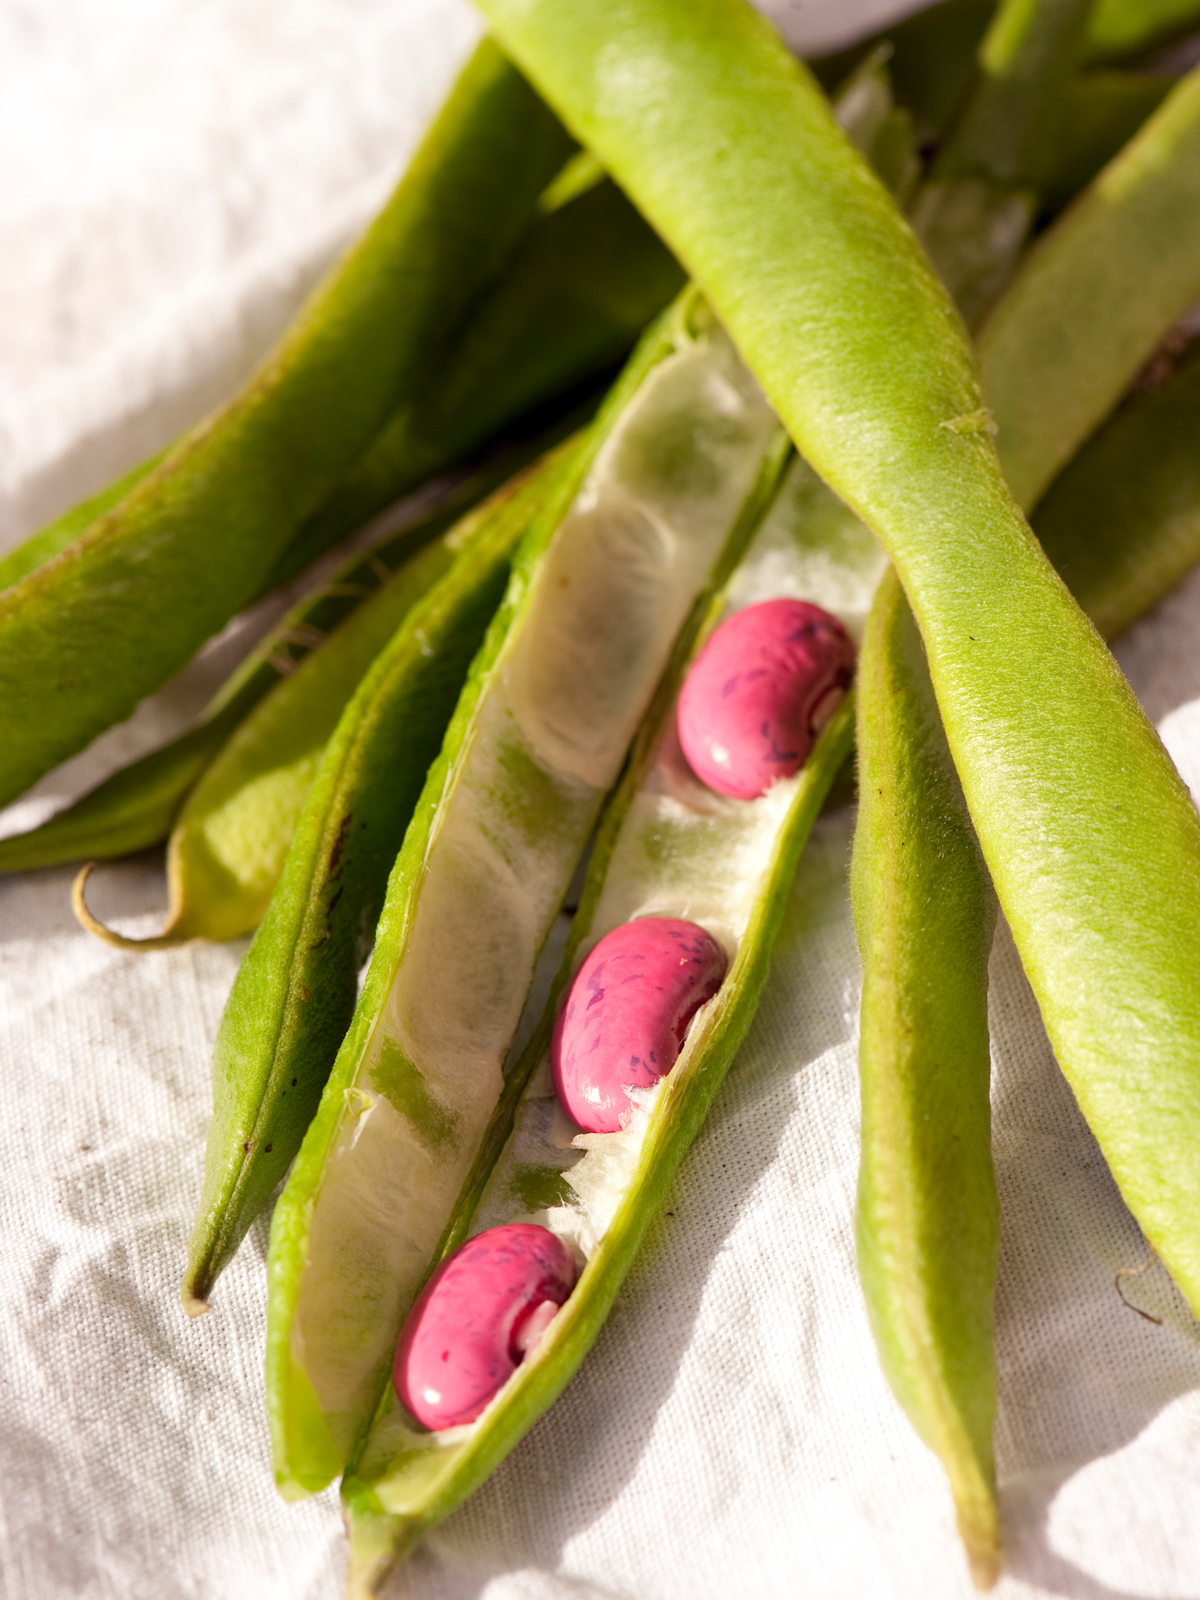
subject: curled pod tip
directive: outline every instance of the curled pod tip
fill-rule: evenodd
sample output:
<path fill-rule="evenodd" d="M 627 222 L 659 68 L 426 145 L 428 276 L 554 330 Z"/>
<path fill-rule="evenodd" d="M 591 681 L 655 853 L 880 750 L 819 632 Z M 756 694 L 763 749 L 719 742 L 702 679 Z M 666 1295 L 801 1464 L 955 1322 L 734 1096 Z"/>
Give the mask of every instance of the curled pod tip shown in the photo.
<path fill-rule="evenodd" d="M 790 777 L 803 766 L 820 731 L 839 705 L 852 676 L 855 647 L 839 620 L 819 606 L 782 597 L 736 611 L 712 633 L 694 663 L 680 692 L 677 721 L 680 743 L 689 765 L 701 781 L 720 794 L 739 799 L 757 799 L 779 778 Z"/>
<path fill-rule="evenodd" d="M 77 920 L 84 929 L 105 942 L 119 949 L 135 949 L 145 951 L 174 948 L 193 937 L 185 931 L 178 931 L 178 917 L 173 913 L 163 934 L 140 938 L 124 935 L 106 925 L 95 916 L 87 905 L 85 894 L 87 882 L 98 863 L 92 860 L 83 866 L 74 880 L 71 897 L 72 909 Z"/>
<path fill-rule="evenodd" d="M 652 1087 L 673 1068 L 697 1010 L 719 990 L 727 967 L 725 952 L 711 934 L 697 924 L 682 919 L 648 916 L 620 925 L 597 943 L 574 977 L 556 1022 L 552 1043 L 552 1072 L 560 1105 L 584 1132 L 617 1132 L 632 1105 L 629 1089 Z"/>

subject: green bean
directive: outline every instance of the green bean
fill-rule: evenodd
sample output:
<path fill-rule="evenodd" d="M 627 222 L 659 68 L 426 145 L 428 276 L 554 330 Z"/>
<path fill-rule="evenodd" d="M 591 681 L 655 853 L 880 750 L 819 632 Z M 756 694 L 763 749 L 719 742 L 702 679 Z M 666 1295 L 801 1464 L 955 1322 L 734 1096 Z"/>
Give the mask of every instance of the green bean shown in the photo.
<path fill-rule="evenodd" d="M 855 845 L 855 909 L 864 964 L 862 1034 L 863 1148 L 858 1225 L 860 1271 L 883 1364 L 900 1402 L 947 1467 L 976 1581 L 991 1582 L 998 1568 L 990 1436 L 996 1389 L 990 1315 L 996 1226 L 988 1133 L 987 951 L 991 936 L 990 887 L 967 825 L 963 797 L 938 725 L 928 674 L 907 608 L 894 581 L 882 590 L 861 663 L 859 746 L 862 805 Z M 1188 370 L 1157 395 L 1117 413 L 1060 478 L 1034 520 L 1049 555 L 1092 619 L 1110 636 L 1152 605 L 1200 555 L 1192 440 L 1200 387 Z M 1089 326 L 1080 318 L 1074 363 L 1059 375 L 1054 398 L 1091 388 L 1096 370 L 1107 373 L 1109 388 L 1093 400 L 1112 405 L 1112 385 L 1133 377 L 1124 325 L 1107 317 Z M 1061 284 L 1077 280 L 1063 268 L 1082 246 L 1069 221 L 1048 234 L 1043 249 Z M 1007 320 L 1003 302 L 994 319 L 1027 351 L 1031 311 L 1044 323 L 1045 304 L 1025 299 L 1023 311 Z M 1170 257 L 1176 239 L 1160 226 L 1160 235 L 1119 241 L 1146 259 Z M 1053 440 L 1062 419 L 1047 411 L 1040 423 Z M 1046 398 L 1034 391 L 1027 400 L 1031 426 Z M 1113 1133 L 1102 1121 L 1095 1129 L 1107 1150 Z M 1007 413 L 997 407 L 1003 448 Z"/>
<path fill-rule="evenodd" d="M 495 47 L 486 41 L 477 51 L 389 203 L 361 241 L 334 271 L 238 398 L 188 437 L 111 512 L 66 550 L 0 596 L 0 740 L 5 752 L 0 805 L 108 726 L 122 719 L 254 595 L 297 529 L 367 446 L 391 413 L 436 367 L 474 297 L 516 243 L 541 192 L 565 159 L 570 143 L 557 121 Z"/>
<path fill-rule="evenodd" d="M 165 840 L 186 796 L 251 710 L 378 587 L 381 575 L 444 529 L 528 457 L 528 449 L 518 449 L 475 470 L 441 498 L 433 509 L 416 515 L 401 531 L 380 543 L 366 558 L 355 556 L 323 586 L 297 604 L 236 669 L 191 728 L 171 742 L 116 773 L 36 829 L 0 840 L 0 872 L 25 870 L 77 860 L 109 858 L 149 847 Z M 172 886 L 173 901 L 193 898 L 182 886 Z M 266 840 L 267 852 L 278 849 L 273 841 Z"/>
<path fill-rule="evenodd" d="M 981 846 L 1060 1063 L 1101 1140 L 1127 1201 L 1191 1304 L 1200 1307 L 1200 1251 L 1191 1222 L 1200 1199 L 1194 1154 L 1200 1114 L 1192 1084 L 1200 1022 L 1194 974 L 1200 964 L 1200 820 L 1165 752 L 1102 644 L 1045 559 L 1005 489 L 959 325 L 883 195 L 833 130 L 816 92 L 764 23 L 735 1 L 619 0 L 601 10 L 529 0 L 487 0 L 483 7 L 502 42 L 694 273 L 809 461 L 879 537 L 897 569 L 920 628 L 948 741 Z M 1185 81 L 1130 148 L 1180 154 L 1200 91 Z M 1077 230 L 1098 192 L 1128 221 L 1109 180 L 1127 152 L 1058 226 Z M 1164 187 L 1135 157 L 1124 192 Z M 1057 340 L 1033 367 L 1048 388 Z M 1167 160 L 1156 176 L 1181 184 L 1180 162 Z M 1163 926 L 1162 906 L 1187 907 Z M 1074 326 L 1078 290 L 1065 303 Z"/>
<path fill-rule="evenodd" d="M 648 334 L 610 397 L 574 470 L 535 524 L 518 555 L 510 588 L 485 641 L 396 863 L 359 1004 L 318 1111 L 274 1215 L 269 1263 L 268 1389 L 278 1484 L 290 1496 L 318 1489 L 338 1470 L 368 1423 L 392 1357 L 400 1320 L 418 1284 L 503 1087 L 502 1071 L 537 959 L 596 818 L 696 594 L 766 474 L 779 473 L 778 425 L 724 336 L 690 295 Z"/>
<path fill-rule="evenodd" d="M 800 852 L 852 741 L 852 708 L 843 704 L 802 769 L 757 799 L 730 804 L 706 789 L 681 762 L 674 718 L 680 685 L 706 635 L 724 614 L 778 595 L 803 595 L 837 611 L 851 629 L 862 624 L 882 561 L 867 530 L 840 511 L 805 462 L 798 459 L 744 553 L 734 548 L 694 613 L 639 736 L 626 775 L 603 816 L 563 960 L 529 1044 L 508 1078 L 503 1098 L 434 1259 L 444 1258 L 465 1237 L 511 1221 L 536 1221 L 570 1242 L 588 1264 L 551 1330 L 475 1424 L 443 1432 L 415 1428 L 389 1385 L 379 1405 L 372 1430 L 342 1485 L 353 1554 L 349 1592 L 358 1598 L 373 1594 L 392 1563 L 480 1483 L 560 1392 L 587 1353 L 755 1012 Z M 556 1102 L 547 1058 L 554 1019 L 567 984 L 599 937 L 643 914 L 688 918 L 717 938 L 731 959 L 721 990 L 699 1013 L 677 1062 L 624 1132 L 576 1137 L 555 1128 Z"/>
<path fill-rule="evenodd" d="M 969 327 L 976 325 L 1005 282 L 1029 234 L 1067 110 L 1066 92 L 1074 77 L 1093 0 L 1003 0 L 980 46 L 975 80 L 961 113 L 938 152 L 930 178 L 915 199 L 911 213 L 913 224 Z"/>
<path fill-rule="evenodd" d="M 856 1218 L 858 1268 L 877 1349 L 890 1386 L 921 1438 L 937 1455 L 947 1471 L 972 1575 L 979 1588 L 991 1587 L 999 1573 L 1000 1549 L 992 1445 L 996 1398 L 992 1311 L 1000 1224 L 990 1140 L 987 968 L 995 919 L 995 900 L 942 728 L 918 632 L 896 574 L 890 571 L 873 605 L 860 662 L 858 693 L 859 811 L 852 862 L 852 900 L 864 974 L 859 1049 L 862 1102 L 861 1160 Z"/>
<path fill-rule="evenodd" d="M 1002 299 L 979 331 L 979 349 L 984 391 L 1001 428 L 997 440 L 1009 483 L 1019 503 L 1031 505 L 1111 409 L 1137 369 L 1151 356 L 1166 330 L 1200 295 L 1200 72 L 1194 71 L 1174 89 L 1133 140 L 1031 251 Z M 1147 251 L 1146 240 L 1160 241 L 1160 249 Z"/>
<path fill-rule="evenodd" d="M 377 659 L 345 710 L 322 761 L 268 912 L 240 969 L 223 1016 L 214 1057 L 214 1115 L 208 1142 L 204 1186 L 183 1289 L 184 1306 L 193 1314 L 205 1309 L 213 1285 L 299 1148 L 353 1011 L 358 970 L 366 958 L 391 867 L 469 664 L 502 591 L 515 542 L 570 461 L 570 446 L 565 460 L 550 461 L 523 488 L 507 485 L 456 528 L 444 543 L 454 565 L 410 614 Z"/>
<path fill-rule="evenodd" d="M 881 588 L 864 642 L 859 677 L 860 812 L 854 850 L 854 906 L 864 970 L 861 1036 L 863 1131 L 857 1227 L 860 1274 L 881 1360 L 897 1398 L 948 1472 L 973 1573 L 982 1587 L 995 1580 L 999 1558 L 990 1443 L 996 1391 L 991 1308 L 997 1234 L 988 1104 L 987 960 L 994 919 L 993 897 L 937 715 L 925 660 L 909 610 L 893 573 Z M 1200 476 L 1193 442 L 1200 411 L 1200 367 L 1192 366 L 1152 397 L 1117 415 L 1076 457 L 1038 508 L 1033 527 L 1083 607 L 1106 636 L 1114 637 L 1153 606 L 1200 558 Z"/>

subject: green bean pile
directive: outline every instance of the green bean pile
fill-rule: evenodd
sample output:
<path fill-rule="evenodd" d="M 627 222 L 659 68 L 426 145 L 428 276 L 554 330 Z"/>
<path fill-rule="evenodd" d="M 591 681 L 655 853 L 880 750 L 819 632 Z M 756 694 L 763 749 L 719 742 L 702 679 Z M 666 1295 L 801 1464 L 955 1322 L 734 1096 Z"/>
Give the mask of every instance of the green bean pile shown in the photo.
<path fill-rule="evenodd" d="M 742 0 L 478 0 L 493 35 L 479 46 L 390 201 L 238 397 L 170 447 L 0 561 L 0 804 L 126 716 L 235 615 L 356 532 L 355 547 L 231 677 L 195 726 L 30 833 L 0 841 L 0 872 L 80 860 L 74 909 L 91 932 L 128 949 L 253 933 L 216 1037 L 213 1118 L 181 1298 L 195 1316 L 277 1187 L 268 1264 L 267 1404 L 279 1490 L 296 1499 L 341 1478 L 355 1596 L 371 1596 L 413 1544 L 478 1486 L 554 1400 L 586 1356 L 754 1015 L 801 852 L 822 807 L 844 795 L 852 756 L 860 795 L 850 888 L 863 969 L 857 1266 L 883 1370 L 914 1427 L 944 1465 L 972 1578 L 989 1588 L 1003 1566 L 993 1456 L 998 1207 L 991 1151 L 987 967 L 999 910 L 1007 921 L 1056 1056 L 1129 1209 L 1195 1315 L 1200 1300 L 1200 815 L 1106 647 L 1200 561 L 1200 364 L 1184 319 L 1200 297 L 1200 74 L 1154 69 L 1155 51 L 1200 24 L 1196 0 L 950 0 L 809 71 Z M 861 647 L 802 763 L 751 798 L 726 798 L 688 769 L 675 719 L 682 687 L 724 622 L 781 599 L 821 606 Z M 642 916 L 697 924 L 727 963 L 653 1089 L 634 1092 L 618 1133 L 568 1128 L 553 1085 L 561 1007 L 590 952 Z M 513 1225 L 546 1228 L 567 1247 L 578 1276 L 479 1414 L 443 1428 L 417 1422 L 391 1377 L 398 1344 L 464 1244 Z M 166 842 L 170 905 L 162 933 L 137 942 L 101 924 L 84 896 L 94 862 Z M 371 518 L 452 467 L 433 508 L 373 537 Z"/>

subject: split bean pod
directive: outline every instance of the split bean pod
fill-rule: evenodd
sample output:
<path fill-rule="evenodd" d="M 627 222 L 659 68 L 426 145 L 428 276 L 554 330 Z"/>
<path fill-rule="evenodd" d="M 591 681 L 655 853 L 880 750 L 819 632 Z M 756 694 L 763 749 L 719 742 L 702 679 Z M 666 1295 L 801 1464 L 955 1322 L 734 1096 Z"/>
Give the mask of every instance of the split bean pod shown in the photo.
<path fill-rule="evenodd" d="M 588 444 L 521 546 L 508 591 L 483 645 L 396 862 L 362 995 L 319 1110 L 274 1216 L 269 1270 L 268 1389 L 280 1486 L 291 1494 L 320 1488 L 345 1461 L 366 1428 L 388 1373 L 400 1328 L 504 1088 L 504 1069 L 537 961 L 606 793 L 612 787 L 675 639 L 717 559 L 780 466 L 779 427 L 756 386 L 700 303 L 690 295 L 647 335 L 599 417 Z"/>
<path fill-rule="evenodd" d="M 557 1395 L 582 1361 L 753 1016 L 800 852 L 852 742 L 850 697 L 835 710 L 806 762 L 750 800 L 725 797 L 700 780 L 684 756 L 677 731 L 680 691 L 718 627 L 804 593 L 821 602 L 857 633 L 883 564 L 868 531 L 836 502 L 803 461 L 795 460 L 746 547 L 730 553 L 716 593 L 697 607 L 637 739 L 628 770 L 604 813 L 558 975 L 528 1044 L 518 1059 L 442 1240 L 438 1255 L 506 1226 L 538 1226 L 567 1244 L 582 1268 L 577 1285 L 540 1337 L 471 1426 L 425 1431 L 394 1388 L 385 1392 L 366 1443 L 351 1462 L 343 1486 L 352 1550 L 351 1594 L 370 1596 L 410 1544 L 470 1493 Z M 586 1092 L 599 1076 L 615 1092 L 611 1109 Z M 665 1072 L 642 1072 L 644 1059 L 661 1048 Z M 603 1074 L 588 1072 L 588 1060 L 608 1063 Z"/>

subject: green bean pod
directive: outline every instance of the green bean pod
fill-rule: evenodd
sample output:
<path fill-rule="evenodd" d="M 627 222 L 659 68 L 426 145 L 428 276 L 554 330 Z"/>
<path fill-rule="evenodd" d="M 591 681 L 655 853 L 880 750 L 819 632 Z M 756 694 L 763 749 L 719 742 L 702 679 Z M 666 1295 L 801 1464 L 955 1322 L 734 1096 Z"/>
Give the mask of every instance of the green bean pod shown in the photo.
<path fill-rule="evenodd" d="M 852 862 L 852 898 L 864 976 L 860 1015 L 861 1157 L 856 1220 L 858 1267 L 876 1346 L 889 1384 L 923 1441 L 936 1453 L 947 1471 L 973 1579 L 981 1589 L 993 1585 L 1001 1568 L 992 1443 L 996 1401 L 993 1298 L 999 1239 L 999 1214 L 990 1143 L 988 996 L 987 969 L 995 921 L 995 900 L 943 731 L 915 621 L 894 571 L 889 571 L 874 602 L 861 656 L 858 686 L 859 811 Z"/>
<path fill-rule="evenodd" d="M 853 856 L 854 907 L 864 971 L 861 1029 L 862 1159 L 856 1223 L 860 1274 L 881 1360 L 897 1398 L 948 1472 L 974 1577 L 983 1588 L 995 1580 L 1000 1562 L 990 1443 L 996 1391 L 991 1318 L 998 1223 L 989 1139 L 987 965 L 995 904 L 934 704 L 924 653 L 898 583 L 890 574 L 872 611 L 860 662 L 858 739 L 860 809 Z M 1117 414 L 1058 479 L 1033 518 L 1039 538 L 1085 610 L 1105 635 L 1113 638 L 1159 601 L 1200 559 L 1200 477 L 1194 444 L 1200 413 L 1200 369 L 1193 366 L 1149 398 Z"/>
<path fill-rule="evenodd" d="M 780 493 L 729 576 L 696 609 L 600 827 L 561 966 L 529 1044 L 517 1065 L 437 1253 L 441 1258 L 468 1236 L 510 1221 L 535 1222 L 558 1234 L 587 1265 L 546 1337 L 473 1424 L 431 1433 L 411 1421 L 390 1385 L 380 1403 L 370 1435 L 342 1484 L 351 1544 L 350 1593 L 359 1600 L 374 1593 L 394 1562 L 481 1483 L 569 1381 L 593 1342 L 754 1015 L 802 848 L 853 739 L 850 699 L 838 710 L 802 769 L 751 802 L 718 798 L 690 773 L 679 747 L 674 718 L 679 687 L 708 630 L 740 607 L 782 595 L 803 596 L 837 612 L 853 632 L 862 627 L 882 561 L 867 529 L 844 512 L 802 459 L 795 461 Z M 620 1133 L 581 1135 L 559 1114 L 547 1058 L 555 1015 L 569 979 L 601 936 L 645 914 L 687 918 L 704 928 L 724 947 L 730 963 L 721 990 L 698 1012 L 678 1061 Z"/>
<path fill-rule="evenodd" d="M 689 295 L 648 334 L 607 402 L 573 471 L 540 516 L 518 554 L 510 586 L 477 660 L 395 866 L 362 995 L 326 1091 L 274 1216 L 269 1261 L 268 1390 L 278 1485 L 289 1496 L 319 1489 L 339 1470 L 369 1422 L 389 1366 L 401 1318 L 420 1281 L 503 1088 L 503 1071 L 538 958 L 588 837 L 684 621 L 721 550 L 778 471 L 780 431 L 762 395 L 701 303 Z"/>
<path fill-rule="evenodd" d="M 855 845 L 855 909 L 864 963 L 862 1038 L 863 1148 L 858 1225 L 860 1271 L 883 1363 L 900 1402 L 947 1467 L 976 1580 L 991 1581 L 997 1569 L 995 1512 L 983 1491 L 992 1479 L 989 1415 L 995 1395 L 990 1279 L 982 1268 L 994 1255 L 995 1216 L 987 1132 L 986 950 L 991 938 L 990 886 L 963 827 L 963 796 L 932 718 L 932 690 L 908 612 L 893 582 L 882 591 L 861 664 L 859 741 L 862 805 Z M 1051 560 L 1102 633 L 1111 638 L 1159 599 L 1200 556 L 1200 492 L 1193 445 L 1200 386 L 1191 367 L 1155 395 L 1126 406 L 1082 449 L 1039 507 L 1033 523 Z M 1103 410 L 1132 376 L 1139 346 L 1130 346 L 1126 319 L 1143 320 L 1143 306 L 1131 296 L 1128 309 L 1111 316 L 1102 301 L 1091 326 L 1079 319 L 1072 359 L 1057 376 L 1053 399 L 1082 393 Z M 1010 317 L 1003 301 L 994 320 L 1028 354 L 1045 319 L 1044 306 L 1017 282 L 1018 310 Z M 1128 260 L 1136 249 L 1152 273 L 1170 272 L 1178 240 L 1163 214 L 1158 235 L 1116 237 Z M 1045 239 L 1043 273 L 1057 269 L 1059 284 L 1078 281 L 1070 269 L 1086 238 L 1067 219 Z M 1035 387 L 1023 400 L 1042 437 L 1056 442 L 1064 422 Z M 1008 439 L 1005 410 L 997 408 L 1002 451 Z M 1170 321 L 1170 306 L 1149 335 L 1162 337 Z M 1074 443 L 1069 411 L 1060 449 Z M 1144 165 L 1157 185 L 1171 176 Z M 1128 206 L 1124 223 L 1132 229 L 1137 207 Z M 1102 1124 L 1096 1131 L 1106 1147 L 1112 1134 Z M 1092 393 L 1099 370 L 1107 385 Z"/>
<path fill-rule="evenodd" d="M 358 971 L 366 958 L 392 864 L 470 663 L 503 591 L 514 546 L 555 480 L 571 462 L 550 460 L 525 486 L 507 485 L 445 539 L 441 579 L 408 613 L 346 707 L 326 750 L 265 918 L 239 970 L 218 1032 L 214 1060 L 214 1115 L 209 1135 L 204 1185 L 183 1288 L 183 1304 L 193 1314 L 205 1310 L 213 1285 L 300 1146 L 354 1009 Z"/>
<path fill-rule="evenodd" d="M 316 294 L 237 399 L 192 433 L 113 510 L 65 551 L 0 595 L 0 744 L 4 748 L 1 805 L 106 727 L 124 718 L 256 593 L 299 526 L 361 454 L 401 402 L 427 381 L 475 296 L 513 249 L 548 181 L 561 167 L 571 145 L 564 131 L 523 78 L 487 41 L 478 49 L 383 212 Z"/>
<path fill-rule="evenodd" d="M 736 1 L 620 0 L 602 10 L 541 0 L 485 0 L 483 8 L 507 48 L 694 273 L 806 457 L 877 535 L 896 566 L 920 628 L 948 741 L 982 849 L 1058 1058 L 1104 1147 L 1126 1199 L 1189 1301 L 1200 1308 L 1200 1241 L 1191 1222 L 1200 1203 L 1196 1063 L 1200 1050 L 1200 819 L 1165 752 L 1109 655 L 1036 544 L 1003 482 L 961 327 L 891 204 L 834 129 L 819 95 L 764 22 Z M 1166 157 L 1191 135 L 1200 81 L 1184 81 L 1133 143 L 1133 152 L 1155 143 Z M 1177 188 L 1198 181 L 1168 159 L 1156 175 L 1136 162 L 1125 174 L 1151 189 L 1169 168 Z M 1059 226 L 1077 223 L 1128 151 Z M 1035 367 L 1050 381 L 1045 353 Z"/>
<path fill-rule="evenodd" d="M 175 739 L 116 773 L 36 829 L 0 840 L 0 872 L 27 870 L 81 859 L 102 860 L 153 846 L 167 838 L 186 796 L 252 710 L 371 595 L 395 567 L 448 526 L 528 456 L 522 448 L 472 472 L 429 509 L 416 515 L 398 532 L 385 539 L 365 557 L 356 555 L 313 593 L 302 599 L 244 660 L 217 692 L 194 726 Z M 280 848 L 264 818 L 255 829 L 264 856 L 277 856 Z M 176 905 L 194 898 L 185 887 L 172 884 L 171 899 Z M 276 813 L 276 825 L 286 830 L 287 818 Z M 252 863 L 246 869 L 253 877 L 263 870 Z"/>

